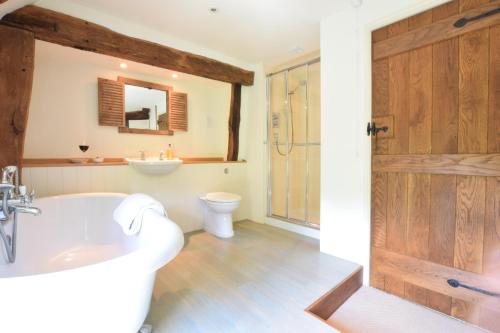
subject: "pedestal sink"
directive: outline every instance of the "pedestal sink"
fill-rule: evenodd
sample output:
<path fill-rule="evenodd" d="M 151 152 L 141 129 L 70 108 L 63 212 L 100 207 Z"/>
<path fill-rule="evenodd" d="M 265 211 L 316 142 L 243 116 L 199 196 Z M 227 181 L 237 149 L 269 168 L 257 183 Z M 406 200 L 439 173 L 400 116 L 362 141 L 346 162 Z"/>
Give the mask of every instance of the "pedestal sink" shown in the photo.
<path fill-rule="evenodd" d="M 144 160 L 139 158 L 126 158 L 126 160 L 131 166 L 135 168 L 139 171 L 145 174 L 155 176 L 165 175 L 169 174 L 179 167 L 182 163 L 182 160 L 178 159 L 168 160 L 161 160 L 157 158 L 148 158 Z"/>

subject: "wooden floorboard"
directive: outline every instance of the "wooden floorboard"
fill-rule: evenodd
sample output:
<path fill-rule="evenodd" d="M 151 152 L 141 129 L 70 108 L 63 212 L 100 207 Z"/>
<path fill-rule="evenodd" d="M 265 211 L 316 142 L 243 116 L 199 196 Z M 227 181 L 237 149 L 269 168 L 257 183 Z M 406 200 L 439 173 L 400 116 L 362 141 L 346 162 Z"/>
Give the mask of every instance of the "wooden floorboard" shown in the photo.
<path fill-rule="evenodd" d="M 336 332 L 333 328 L 304 311 L 310 305 L 360 267 L 357 265 L 319 252 L 319 241 L 269 226 L 246 221 L 235 225 L 235 237 L 227 240 L 217 238 L 204 232 L 199 232 L 186 235 L 186 245 L 182 252 L 170 263 L 158 272 L 150 313 L 146 321 L 153 325 L 155 333 L 173 332 L 178 333 L 271 332 Z"/>

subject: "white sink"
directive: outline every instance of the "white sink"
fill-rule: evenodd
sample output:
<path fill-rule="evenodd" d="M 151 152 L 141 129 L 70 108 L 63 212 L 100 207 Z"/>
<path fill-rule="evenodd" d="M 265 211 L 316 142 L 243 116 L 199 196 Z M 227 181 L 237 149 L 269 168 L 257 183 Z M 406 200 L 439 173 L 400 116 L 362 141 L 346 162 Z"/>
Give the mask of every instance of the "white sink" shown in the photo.
<path fill-rule="evenodd" d="M 137 158 L 126 158 L 127 163 L 132 166 L 144 174 L 156 176 L 169 174 L 179 167 L 182 163 L 182 160 L 178 159 L 168 160 L 161 160 L 157 158 L 148 158 L 144 160 Z"/>

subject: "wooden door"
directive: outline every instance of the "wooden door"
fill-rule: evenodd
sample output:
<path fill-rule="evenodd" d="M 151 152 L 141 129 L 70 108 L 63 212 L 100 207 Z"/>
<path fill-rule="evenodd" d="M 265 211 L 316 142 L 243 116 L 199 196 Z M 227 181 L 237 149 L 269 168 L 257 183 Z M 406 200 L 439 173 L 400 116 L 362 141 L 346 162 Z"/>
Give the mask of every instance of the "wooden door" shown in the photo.
<path fill-rule="evenodd" d="M 390 130 L 373 138 L 372 149 L 371 285 L 391 293 L 500 333 L 500 13 L 470 22 L 463 27 L 455 28 L 454 23 L 462 17 L 470 18 L 500 7 L 500 1 L 480 0 L 456 0 L 449 3 L 393 24 L 373 32 L 373 120 L 376 124 L 388 125 Z M 483 293 L 456 285 L 456 281 L 467 286 L 487 290 Z"/>

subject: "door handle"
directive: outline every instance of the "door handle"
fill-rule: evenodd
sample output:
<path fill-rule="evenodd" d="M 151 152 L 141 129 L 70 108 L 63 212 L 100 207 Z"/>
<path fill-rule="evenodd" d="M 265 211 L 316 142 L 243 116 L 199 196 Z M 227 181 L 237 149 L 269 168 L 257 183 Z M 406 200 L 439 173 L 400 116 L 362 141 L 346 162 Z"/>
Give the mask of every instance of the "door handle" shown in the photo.
<path fill-rule="evenodd" d="M 381 131 L 385 133 L 389 130 L 388 126 L 378 127 L 377 128 L 375 122 L 370 123 L 370 121 L 367 126 L 367 135 L 370 136 L 375 136 Z"/>

